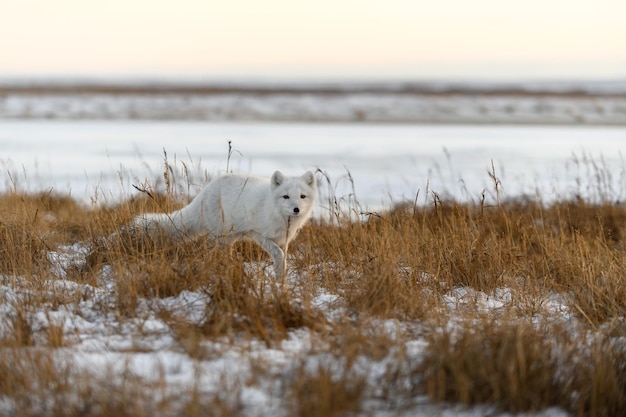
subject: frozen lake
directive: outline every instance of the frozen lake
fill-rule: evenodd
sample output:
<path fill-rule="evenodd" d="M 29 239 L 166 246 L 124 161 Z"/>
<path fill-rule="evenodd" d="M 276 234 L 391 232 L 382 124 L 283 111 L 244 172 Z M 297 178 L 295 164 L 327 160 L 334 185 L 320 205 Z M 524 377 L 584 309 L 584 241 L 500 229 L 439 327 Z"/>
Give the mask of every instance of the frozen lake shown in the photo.
<path fill-rule="evenodd" d="M 85 201 L 116 201 L 137 193 L 132 184 L 162 186 L 164 149 L 175 174 L 180 191 L 194 195 L 207 177 L 226 172 L 228 141 L 232 141 L 233 151 L 228 168 L 235 172 L 269 176 L 276 168 L 294 176 L 309 169 L 321 169 L 329 177 L 336 194 L 344 203 L 357 201 L 363 209 L 377 210 L 404 200 L 424 202 L 426 190 L 465 201 L 469 199 L 479 200 L 484 189 L 488 198 L 494 198 L 494 185 L 488 174 L 493 164 L 504 197 L 514 197 L 524 194 L 539 197 L 545 201 L 581 194 L 590 199 L 602 198 L 623 201 L 626 196 L 626 165 L 623 159 L 626 148 L 626 127 L 602 127 L 372 124 L 292 123 L 223 123 L 191 121 L 85 121 L 0 120 L 0 184 L 5 192 L 9 188 L 30 192 L 52 189 Z M 318 179 L 325 183 L 324 175 L 319 174 Z M 186 166 L 188 179 L 182 174 Z"/>

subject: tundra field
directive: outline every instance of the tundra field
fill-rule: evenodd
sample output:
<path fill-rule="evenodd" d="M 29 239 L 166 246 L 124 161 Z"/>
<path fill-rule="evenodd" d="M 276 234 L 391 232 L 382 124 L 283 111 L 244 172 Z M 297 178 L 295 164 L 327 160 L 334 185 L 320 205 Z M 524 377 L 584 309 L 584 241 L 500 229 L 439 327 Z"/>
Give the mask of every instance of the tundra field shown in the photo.
<path fill-rule="evenodd" d="M 52 193 L 25 194 L 14 189 L 0 196 L 0 415 L 15 416 L 453 416 L 508 415 L 512 413 L 547 416 L 617 416 L 626 410 L 626 205 L 611 198 L 543 203 L 531 198 L 499 199 L 499 178 L 492 172 L 494 201 L 452 202 L 439 197 L 436 190 L 421 190 L 413 203 L 398 204 L 387 212 L 361 212 L 357 199 L 340 201 L 323 186 L 317 201 L 327 212 L 311 221 L 291 245 L 288 260 L 288 278 L 282 287 L 274 281 L 270 258 L 254 244 L 238 243 L 231 252 L 201 239 L 176 245 L 164 239 L 155 242 L 139 235 L 102 240 L 140 212 L 170 212 L 189 201 L 166 185 L 164 193 L 141 193 L 119 204 L 87 206 L 69 197 Z M 318 180 L 321 185 L 329 179 L 318 171 Z M 612 173 L 594 172 L 598 178 Z"/>

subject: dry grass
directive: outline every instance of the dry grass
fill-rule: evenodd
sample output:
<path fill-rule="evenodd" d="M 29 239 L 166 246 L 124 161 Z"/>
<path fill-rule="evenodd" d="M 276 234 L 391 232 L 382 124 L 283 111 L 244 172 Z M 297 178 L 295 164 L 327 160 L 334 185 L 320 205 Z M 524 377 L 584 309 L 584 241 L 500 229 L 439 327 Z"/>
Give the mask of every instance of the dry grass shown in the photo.
<path fill-rule="evenodd" d="M 286 379 L 278 389 L 291 416 L 336 416 L 362 413 L 366 400 L 377 399 L 391 408 L 410 407 L 418 396 L 428 396 L 429 401 L 495 405 L 499 409 L 512 412 L 535 411 L 556 405 L 578 416 L 616 416 L 626 405 L 626 352 L 623 320 L 626 314 L 626 206 L 612 203 L 590 204 L 583 199 L 546 205 L 523 199 L 493 205 L 442 201 L 435 194 L 423 205 L 400 205 L 385 213 L 369 213 L 358 223 L 336 214 L 332 222 L 312 221 L 294 242 L 289 263 L 293 275 L 301 278 L 281 290 L 263 272 L 270 259 L 254 245 L 242 242 L 229 251 L 202 240 L 180 244 L 135 235 L 102 241 L 140 211 L 170 211 L 184 203 L 169 195 L 143 196 L 113 207 L 85 207 L 68 198 L 52 194 L 26 195 L 11 193 L 0 197 L 0 273 L 3 285 L 23 289 L 27 297 L 3 300 L 0 375 L 0 396 L 12 402 L 12 415 L 94 416 L 107 415 L 153 415 L 179 409 L 186 415 L 238 415 L 242 406 L 232 397 L 205 393 L 199 388 L 182 399 L 149 393 L 163 388 L 158 381 L 145 381 L 129 375 L 111 378 L 81 373 L 55 355 L 74 343 L 61 324 L 40 328 L 33 311 L 53 312 L 61 306 L 74 306 L 93 295 L 51 293 L 45 283 L 59 278 L 48 253 L 79 242 L 92 248 L 85 264 L 65 266 L 66 279 L 103 289 L 103 270 L 113 286 L 113 300 L 99 301 L 103 313 L 128 323 L 143 318 L 145 300 L 160 300 L 191 290 L 208 296 L 201 320 L 191 321 L 170 308 L 152 307 L 157 317 L 168 326 L 182 352 L 200 362 L 216 355 L 211 342 L 235 346 L 240 340 L 257 341 L 276 350 L 293 330 L 307 329 L 316 339 L 309 355 L 329 355 L 333 361 L 312 366 L 305 360 L 279 377 Z M 506 288 L 511 298 L 497 309 L 481 309 L 476 299 L 452 309 L 448 301 L 452 290 L 465 287 L 484 297 Z M 374 383 L 358 370 L 360 362 L 387 363 L 387 369 Z M 549 316 L 545 305 L 553 297 L 564 299 L 571 314 Z M 320 294 L 337 295 L 336 304 L 325 311 L 312 302 Z M 272 379 L 272 371 L 259 364 L 249 381 Z M 423 350 L 417 355 L 410 352 L 408 341 L 422 340 Z M 232 382 L 224 382 L 226 391 L 233 391 Z"/>

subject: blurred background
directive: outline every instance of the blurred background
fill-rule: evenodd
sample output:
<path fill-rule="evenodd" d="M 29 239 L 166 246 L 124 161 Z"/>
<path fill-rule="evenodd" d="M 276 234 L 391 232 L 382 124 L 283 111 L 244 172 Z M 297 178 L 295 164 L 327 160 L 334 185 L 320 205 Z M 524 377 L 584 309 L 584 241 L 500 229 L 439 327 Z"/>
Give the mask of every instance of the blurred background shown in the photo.
<path fill-rule="evenodd" d="M 130 183 L 158 182 L 165 152 L 174 161 L 195 167 L 190 194 L 209 177 L 225 171 L 229 140 L 235 150 L 228 169 L 267 176 L 275 169 L 297 172 L 318 168 L 341 198 L 372 208 L 414 199 L 428 189 L 456 199 L 475 199 L 494 187 L 488 172 L 496 173 L 508 197 L 527 195 L 546 200 L 584 195 L 621 201 L 626 193 L 623 153 L 626 142 L 626 2 L 619 0 L 527 0 L 523 2 L 441 0 L 437 1 L 320 1 L 309 3 L 277 0 L 181 1 L 112 0 L 104 2 L 69 0 L 1 0 L 0 7 L 0 181 L 4 189 L 65 191 L 86 200 L 101 192 L 114 199 L 134 193 Z M 610 173 L 601 183 L 590 174 L 601 171 Z"/>
<path fill-rule="evenodd" d="M 322 0 L 309 4 L 280 0 L 265 1 L 235 0 L 226 2 L 195 0 L 164 1 L 132 0 L 112 0 L 105 3 L 74 0 L 4 0 L 0 3 L 2 67 L 4 75 L 27 76 L 188 76 L 232 79 L 241 77 L 256 81 L 260 79 L 320 79 L 371 80 L 459 79 L 463 80 L 594 79 L 623 78 L 626 68 L 626 5 L 620 0 L 565 0 L 510 2 L 483 0 L 465 2 L 457 0 L 425 1 L 395 0 L 386 1 Z"/>

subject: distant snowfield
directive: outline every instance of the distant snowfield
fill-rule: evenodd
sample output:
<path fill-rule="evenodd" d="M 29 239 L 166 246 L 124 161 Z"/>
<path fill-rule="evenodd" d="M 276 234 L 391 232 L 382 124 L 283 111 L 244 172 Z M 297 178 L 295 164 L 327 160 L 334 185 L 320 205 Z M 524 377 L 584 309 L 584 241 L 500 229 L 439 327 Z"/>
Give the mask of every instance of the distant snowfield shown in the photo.
<path fill-rule="evenodd" d="M 434 123 L 529 124 L 626 125 L 626 96 L 600 96 L 484 95 L 480 93 L 418 94 L 351 92 L 328 94 L 305 93 L 297 94 L 280 92 L 269 94 L 250 93 L 180 94 L 114 94 L 110 93 L 68 94 L 60 93 L 36 94 L 4 94 L 0 94 L 0 119 L 69 119 L 114 120 L 186 120 L 209 121 L 330 122 Z"/>
<path fill-rule="evenodd" d="M 274 122 L 334 122 L 435 123 L 530 124 L 626 125 L 626 80 L 577 82 L 570 81 L 498 83 L 458 82 L 365 82 L 361 83 L 339 82 L 224 82 L 177 79 L 146 80 L 142 79 L 65 79 L 37 80 L 0 78 L 0 119 L 167 120 Z"/>

